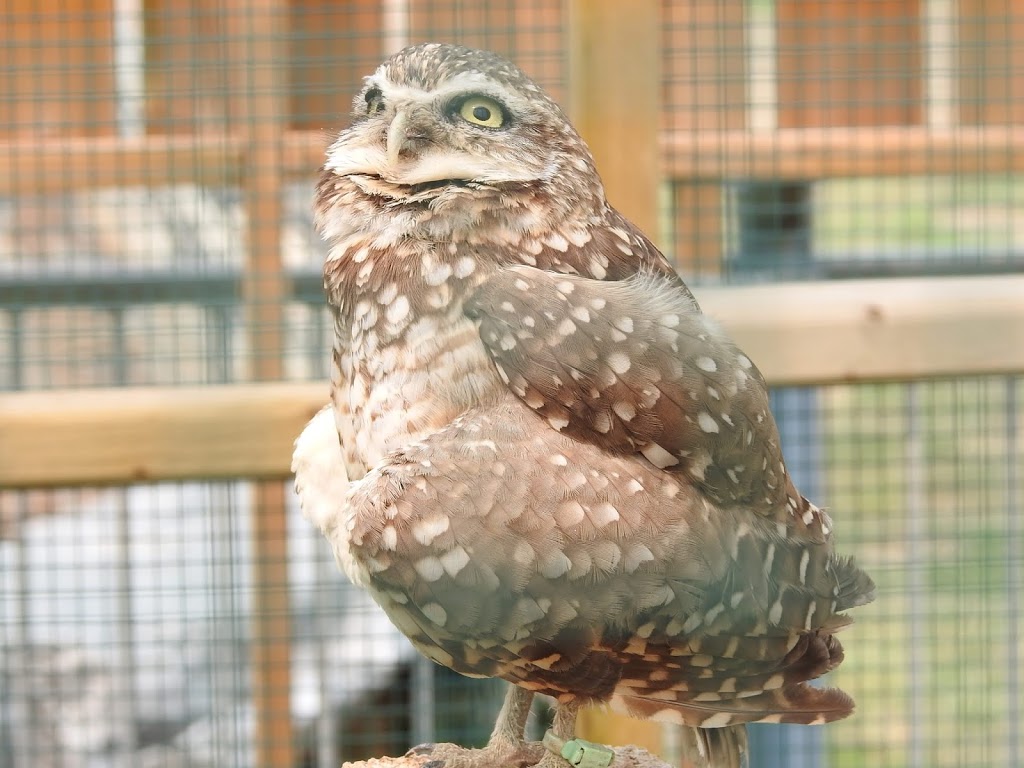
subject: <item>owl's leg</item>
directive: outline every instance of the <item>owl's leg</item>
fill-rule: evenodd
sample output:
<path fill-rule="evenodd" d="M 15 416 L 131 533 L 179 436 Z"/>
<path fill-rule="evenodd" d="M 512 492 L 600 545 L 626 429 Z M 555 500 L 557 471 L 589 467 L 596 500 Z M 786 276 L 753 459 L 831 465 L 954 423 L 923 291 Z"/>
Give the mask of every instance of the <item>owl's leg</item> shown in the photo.
<path fill-rule="evenodd" d="M 523 745 L 525 738 L 525 728 L 534 696 L 532 692 L 511 683 L 488 743 L 488 748 L 494 748 L 503 751 L 515 751 Z"/>

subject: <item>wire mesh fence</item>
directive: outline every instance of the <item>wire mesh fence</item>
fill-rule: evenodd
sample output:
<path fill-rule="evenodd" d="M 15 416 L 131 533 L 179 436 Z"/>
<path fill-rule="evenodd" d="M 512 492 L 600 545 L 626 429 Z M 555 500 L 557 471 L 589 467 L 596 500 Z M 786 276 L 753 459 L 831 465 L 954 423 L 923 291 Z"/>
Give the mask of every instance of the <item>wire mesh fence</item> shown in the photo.
<path fill-rule="evenodd" d="M 59 401 L 99 387 L 202 386 L 260 381 L 326 381 L 331 328 L 318 275 L 323 253 L 310 217 L 312 183 L 327 140 L 345 122 L 351 97 L 384 55 L 412 41 L 445 40 L 493 49 L 514 59 L 561 103 L 579 109 L 573 31 L 584 3 L 384 0 L 174 3 L 163 0 L 66 1 L 53 8 L 12 0 L 0 12 L 0 391 L 52 393 Z M 419 658 L 376 608 L 338 574 L 327 546 L 299 515 L 287 483 L 255 473 L 236 481 L 188 480 L 58 488 L 0 487 L 0 768 L 143 766 L 329 766 L 441 739 L 479 744 L 487 737 L 501 692 L 498 684 L 465 680 Z M 1023 269 L 1020 105 L 1024 103 L 1024 3 L 939 0 L 860 1 L 645 2 L 659 20 L 651 40 L 619 39 L 601 57 L 658 49 L 657 102 L 626 105 L 657 123 L 657 188 L 656 237 L 700 296 L 700 286 L 763 282 L 1021 273 Z M 858 698 L 858 714 L 826 729 L 755 728 L 753 765 L 991 766 L 1021 762 L 1024 534 L 1021 529 L 1021 377 L 965 370 L 953 377 L 778 389 L 774 403 L 790 465 L 805 492 L 833 510 L 843 551 L 854 552 L 879 585 L 878 598 L 843 638 L 848 658 L 835 680 Z M 628 195 L 610 179 L 610 200 L 629 204 Z"/>

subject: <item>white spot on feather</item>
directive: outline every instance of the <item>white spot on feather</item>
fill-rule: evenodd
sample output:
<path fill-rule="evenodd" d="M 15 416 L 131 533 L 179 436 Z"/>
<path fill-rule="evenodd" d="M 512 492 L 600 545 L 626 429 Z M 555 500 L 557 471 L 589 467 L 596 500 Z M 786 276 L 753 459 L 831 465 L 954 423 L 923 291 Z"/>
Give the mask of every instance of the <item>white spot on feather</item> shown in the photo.
<path fill-rule="evenodd" d="M 454 274 L 459 278 L 466 278 L 476 270 L 476 260 L 470 257 L 466 256 L 459 259 L 454 266 Z"/>
<path fill-rule="evenodd" d="M 617 522 L 620 518 L 619 512 L 613 505 L 608 502 L 601 502 L 591 507 L 591 519 L 596 527 L 603 527 L 613 522 Z"/>
<path fill-rule="evenodd" d="M 452 274 L 452 268 L 448 263 L 428 264 L 425 259 L 422 268 L 422 273 L 424 281 L 430 286 L 435 287 L 445 283 Z"/>
<path fill-rule="evenodd" d="M 646 545 L 640 544 L 635 544 L 626 551 L 624 559 L 624 568 L 627 573 L 632 573 L 636 571 L 642 563 L 653 561 L 655 558 L 653 553 Z"/>
<path fill-rule="evenodd" d="M 385 314 L 388 321 L 393 324 L 399 323 L 406 319 L 410 310 L 410 304 L 408 299 L 405 295 L 400 295 L 393 300 L 386 309 Z"/>
<path fill-rule="evenodd" d="M 707 356 L 697 357 L 695 362 L 698 368 L 706 372 L 713 372 L 717 371 L 717 365 L 713 359 Z"/>
<path fill-rule="evenodd" d="M 572 566 L 572 561 L 566 556 L 564 552 L 554 552 L 541 566 L 541 574 L 546 579 L 558 579 L 561 575 L 565 575 Z"/>
<path fill-rule="evenodd" d="M 719 433 L 719 425 L 711 415 L 705 411 L 701 411 L 698 416 L 698 424 L 703 431 L 707 433 Z"/>
<path fill-rule="evenodd" d="M 414 563 L 414 568 L 422 579 L 428 582 L 434 582 L 440 579 L 444 572 L 444 568 L 438 558 L 434 556 L 427 556 L 419 560 Z"/>
<path fill-rule="evenodd" d="M 576 499 L 569 499 L 558 504 L 555 511 L 555 522 L 563 529 L 576 525 L 584 519 L 586 512 L 582 505 Z"/>
<path fill-rule="evenodd" d="M 451 525 L 448 517 L 444 515 L 438 515 L 420 520 L 419 520 L 410 527 L 414 538 L 421 544 L 425 546 L 429 545 L 440 535 L 447 531 Z"/>
<path fill-rule="evenodd" d="M 657 443 L 650 443 L 642 447 L 640 451 L 650 463 L 659 468 L 662 469 L 678 464 L 679 460 L 673 455 Z"/>
<path fill-rule="evenodd" d="M 443 554 L 439 559 L 442 566 L 449 576 L 454 577 L 467 565 L 470 559 L 466 550 L 461 546 L 457 546 Z"/>
<path fill-rule="evenodd" d="M 567 251 L 569 245 L 567 239 L 557 232 L 556 232 L 549 235 L 544 241 L 548 246 L 558 251 L 563 252 Z"/>
<path fill-rule="evenodd" d="M 612 409 L 619 418 L 624 422 L 628 422 L 636 416 L 636 410 L 633 404 L 626 401 L 617 401 L 612 405 Z"/>
<path fill-rule="evenodd" d="M 440 627 L 445 625 L 447 618 L 447 614 L 444 608 L 439 604 L 435 602 L 431 602 L 422 607 L 422 612 L 431 622 Z"/>
<path fill-rule="evenodd" d="M 607 360 L 609 367 L 618 375 L 622 375 L 629 371 L 631 364 L 629 356 L 621 352 L 614 352 L 608 355 Z"/>

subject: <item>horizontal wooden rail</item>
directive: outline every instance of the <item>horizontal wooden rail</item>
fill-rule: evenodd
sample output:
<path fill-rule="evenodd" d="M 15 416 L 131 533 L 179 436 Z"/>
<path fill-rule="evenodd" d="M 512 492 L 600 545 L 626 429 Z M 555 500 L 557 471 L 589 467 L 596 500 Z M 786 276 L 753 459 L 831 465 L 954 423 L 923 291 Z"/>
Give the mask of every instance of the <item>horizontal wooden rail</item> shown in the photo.
<path fill-rule="evenodd" d="M 59 193 L 89 188 L 131 186 L 155 187 L 171 184 L 192 184 L 221 186 L 241 184 L 248 162 L 241 139 L 228 134 L 211 132 L 188 135 L 156 135 L 137 137 L 102 137 L 21 139 L 0 141 L 0 195 Z M 282 153 L 283 174 L 289 178 L 310 177 L 322 163 L 324 152 L 332 137 L 327 132 L 293 131 L 284 135 Z"/>
<path fill-rule="evenodd" d="M 675 179 L 716 181 L 724 179 L 801 180 L 848 177 L 1003 173 L 1024 172 L 1024 130 L 1014 127 L 990 126 L 934 130 L 922 127 L 879 127 L 786 129 L 768 132 L 735 131 L 713 132 L 676 132 L 662 135 L 662 147 L 666 162 L 666 175 Z"/>
<path fill-rule="evenodd" d="M 791 129 L 768 132 L 735 131 L 663 133 L 661 140 L 666 176 L 679 180 L 768 179 L 810 179 L 839 177 L 1024 172 L 1024 128 L 989 126 L 938 130 L 914 127 Z M 0 142 L 0 196 L 65 192 L 69 190 L 113 186 L 158 186 L 175 183 L 192 183 L 219 186 L 239 183 L 243 179 L 248 161 L 241 141 L 230 135 L 211 133 L 127 138 L 105 137 L 19 139 Z M 283 138 L 282 161 L 285 178 L 307 178 L 322 164 L 324 151 L 334 134 L 327 131 L 290 131 Z"/>
<path fill-rule="evenodd" d="M 284 478 L 288 475 L 292 443 L 302 427 L 328 399 L 326 383 L 275 383 L 200 387 L 152 387 L 23 392 L 0 394 L 0 487 L 48 487 L 193 479 Z"/>
<path fill-rule="evenodd" d="M 744 287 L 703 288 L 697 292 L 705 312 L 719 320 L 776 385 L 802 385 L 979 374 L 1024 373 L 1024 276 L 773 284 Z M 0 487 L 45 487 L 241 477 L 274 479 L 287 477 L 292 441 L 327 398 L 326 384 L 317 382 L 173 388 L 42 391 L 0 394 Z"/>

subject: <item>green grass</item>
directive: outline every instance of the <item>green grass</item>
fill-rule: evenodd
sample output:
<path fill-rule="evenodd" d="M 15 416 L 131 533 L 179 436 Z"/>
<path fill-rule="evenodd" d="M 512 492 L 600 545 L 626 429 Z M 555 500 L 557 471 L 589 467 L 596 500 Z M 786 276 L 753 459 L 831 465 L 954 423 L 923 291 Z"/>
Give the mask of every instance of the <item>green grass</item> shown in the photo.
<path fill-rule="evenodd" d="M 1017 248 L 1024 246 L 1024 220 L 1018 215 L 1024 202 L 1024 180 L 1018 177 L 988 175 L 963 177 L 913 177 L 842 179 L 818 182 L 815 186 L 815 250 L 826 256 L 830 253 L 846 254 L 859 251 L 899 253 L 957 249 L 974 250 Z"/>

